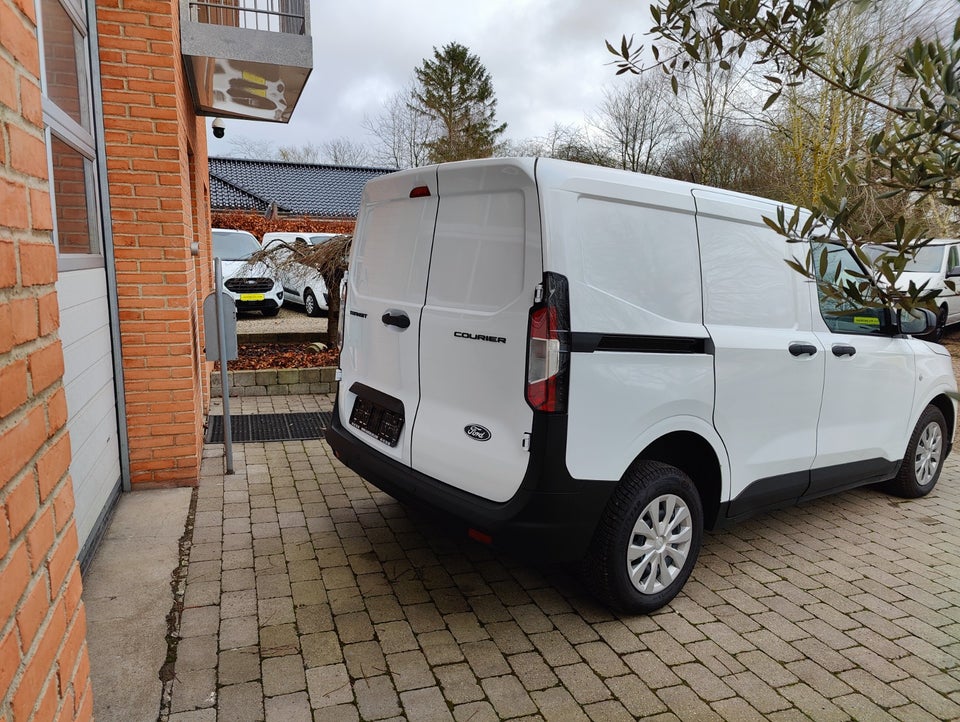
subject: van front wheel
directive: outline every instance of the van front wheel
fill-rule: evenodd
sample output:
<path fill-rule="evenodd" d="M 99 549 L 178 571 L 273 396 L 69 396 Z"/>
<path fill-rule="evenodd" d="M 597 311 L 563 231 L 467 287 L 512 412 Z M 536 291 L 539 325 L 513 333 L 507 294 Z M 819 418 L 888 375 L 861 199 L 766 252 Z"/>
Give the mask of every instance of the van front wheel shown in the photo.
<path fill-rule="evenodd" d="M 911 437 L 897 477 L 885 483 L 883 487 L 886 492 L 905 498 L 918 498 L 926 495 L 934 488 L 941 472 L 946 453 L 947 425 L 942 412 L 933 405 L 927 407 L 921 415 Z"/>
<path fill-rule="evenodd" d="M 608 605 L 629 613 L 649 613 L 669 603 L 683 587 L 696 562 L 702 541 L 703 519 L 702 505 L 697 489 L 687 475 L 677 468 L 658 462 L 640 462 L 629 470 L 613 495 L 596 532 L 584 569 L 591 589 Z"/>

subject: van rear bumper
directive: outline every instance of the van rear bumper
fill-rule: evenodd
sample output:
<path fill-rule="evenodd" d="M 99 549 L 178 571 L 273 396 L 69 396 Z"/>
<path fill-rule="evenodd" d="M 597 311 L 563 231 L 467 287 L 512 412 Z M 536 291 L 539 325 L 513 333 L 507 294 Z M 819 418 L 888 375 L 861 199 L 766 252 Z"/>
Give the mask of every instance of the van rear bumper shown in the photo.
<path fill-rule="evenodd" d="M 326 430 L 326 439 L 340 461 L 371 483 L 400 501 L 416 504 L 442 512 L 458 525 L 489 535 L 493 546 L 526 558 L 552 562 L 580 560 L 586 554 L 595 530 L 616 485 L 616 481 L 578 480 L 571 478 L 564 464 L 566 440 L 566 417 L 536 414 L 531 439 L 531 461 L 522 483 L 514 497 L 503 503 L 493 502 L 463 491 L 405 466 L 373 449 L 352 435 L 339 421 L 339 398 L 333 410 L 331 426 Z"/>

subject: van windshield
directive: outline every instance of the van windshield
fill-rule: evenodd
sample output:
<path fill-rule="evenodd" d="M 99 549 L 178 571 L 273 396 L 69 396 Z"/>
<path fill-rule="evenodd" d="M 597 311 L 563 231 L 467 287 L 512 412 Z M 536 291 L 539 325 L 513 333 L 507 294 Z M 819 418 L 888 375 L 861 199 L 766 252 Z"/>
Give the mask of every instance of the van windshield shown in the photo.
<path fill-rule="evenodd" d="M 946 246 L 939 246 L 928 245 L 919 249 L 913 259 L 907 262 L 904 268 L 904 272 L 921 273 L 935 273 L 940 271 Z M 879 245 L 867 245 L 862 248 L 871 261 L 875 261 L 883 252 L 894 253 L 892 249 Z"/>
<path fill-rule="evenodd" d="M 247 260 L 254 253 L 260 250 L 260 245 L 252 235 L 247 233 L 233 233 L 213 232 L 213 255 L 224 260 Z"/>

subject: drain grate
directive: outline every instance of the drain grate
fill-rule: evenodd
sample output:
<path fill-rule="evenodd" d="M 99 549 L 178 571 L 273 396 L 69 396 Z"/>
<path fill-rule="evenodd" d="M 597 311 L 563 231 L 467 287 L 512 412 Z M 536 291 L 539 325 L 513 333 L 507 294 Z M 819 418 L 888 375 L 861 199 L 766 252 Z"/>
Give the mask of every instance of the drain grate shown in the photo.
<path fill-rule="evenodd" d="M 318 439 L 323 438 L 325 428 L 329 426 L 332 412 L 310 412 L 304 413 L 243 415 L 231 415 L 231 438 L 234 443 Z M 205 443 L 223 443 L 223 415 L 209 415 L 205 439 Z"/>

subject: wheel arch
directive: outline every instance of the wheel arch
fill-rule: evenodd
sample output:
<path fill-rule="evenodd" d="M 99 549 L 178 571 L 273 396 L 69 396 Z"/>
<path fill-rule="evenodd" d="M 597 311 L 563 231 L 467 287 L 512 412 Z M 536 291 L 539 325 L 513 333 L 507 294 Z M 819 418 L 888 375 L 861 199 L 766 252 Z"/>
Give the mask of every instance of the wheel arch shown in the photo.
<path fill-rule="evenodd" d="M 934 406 L 940 410 L 946 420 L 948 427 L 950 439 L 954 437 L 956 420 L 955 413 L 955 407 L 951 399 L 944 394 L 941 394 L 931 400 L 928 405 Z"/>
<path fill-rule="evenodd" d="M 634 464 L 644 461 L 659 461 L 678 468 L 689 476 L 699 492 L 704 514 L 704 526 L 708 529 L 714 528 L 720 510 L 723 487 L 723 475 L 720 458 L 708 440 L 692 431 L 674 431 L 662 436 L 647 446 L 634 460 Z"/>

